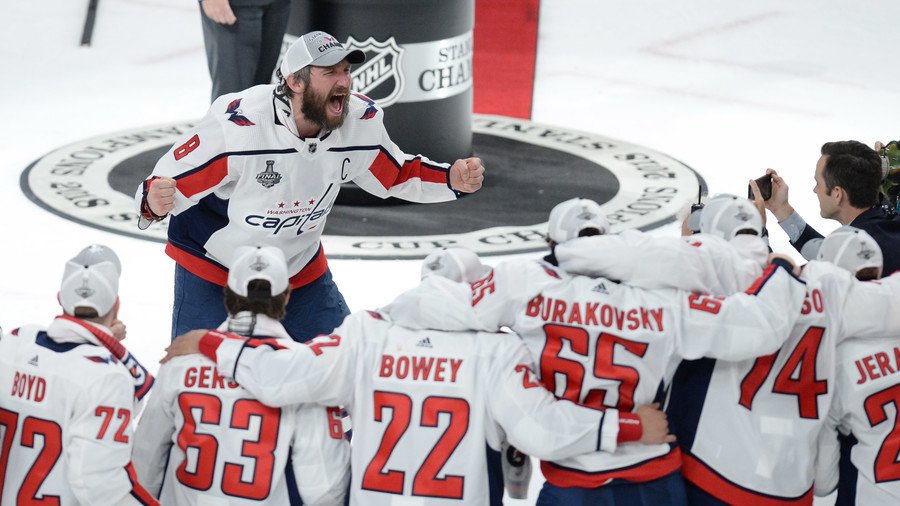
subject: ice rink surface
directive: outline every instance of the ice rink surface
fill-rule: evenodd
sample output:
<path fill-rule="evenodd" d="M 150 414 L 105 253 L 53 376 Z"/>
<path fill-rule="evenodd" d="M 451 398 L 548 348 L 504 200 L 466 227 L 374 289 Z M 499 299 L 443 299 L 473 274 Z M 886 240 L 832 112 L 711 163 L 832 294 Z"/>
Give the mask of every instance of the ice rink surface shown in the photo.
<path fill-rule="evenodd" d="M 846 2 L 805 0 L 744 2 L 704 0 L 681 2 L 638 0 L 633 2 L 545 0 L 541 9 L 533 121 L 596 133 L 650 147 L 683 161 L 703 175 L 713 193 L 745 193 L 747 181 L 772 166 L 789 181 L 793 206 L 824 234 L 838 225 L 821 219 L 812 189 L 814 166 L 823 141 L 854 139 L 870 144 L 900 137 L 900 66 L 896 65 L 900 3 L 883 0 Z M 33 161 L 63 144 L 121 130 L 201 117 L 208 105 L 209 85 L 197 4 L 180 0 L 101 0 L 91 48 L 79 47 L 87 1 L 47 0 L 40 2 L 4 1 L 4 29 L 0 35 L 0 98 L 4 112 L 0 132 L 0 194 L 2 254 L 0 265 L 0 323 L 6 330 L 28 323 L 48 323 L 60 310 L 55 298 L 64 262 L 86 244 L 103 243 L 115 249 L 123 261 L 120 316 L 130 329 L 126 345 L 153 371 L 169 338 L 174 263 L 163 252 L 163 246 L 86 227 L 53 215 L 27 200 L 18 186 L 21 172 Z M 419 261 L 331 260 L 331 270 L 352 310 L 376 308 L 418 281 Z M 769 226 L 774 249 L 793 252 L 779 226 Z M 533 480 L 532 500 L 540 479 Z M 670 225 L 659 233 L 676 233 Z"/>

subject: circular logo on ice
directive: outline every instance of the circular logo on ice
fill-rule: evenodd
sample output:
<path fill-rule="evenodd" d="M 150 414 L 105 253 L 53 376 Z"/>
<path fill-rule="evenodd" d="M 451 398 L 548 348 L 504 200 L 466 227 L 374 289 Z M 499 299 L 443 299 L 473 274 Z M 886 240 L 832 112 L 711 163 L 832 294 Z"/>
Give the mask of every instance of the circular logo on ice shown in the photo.
<path fill-rule="evenodd" d="M 577 196 L 591 198 L 601 204 L 615 232 L 628 228 L 651 229 L 674 220 L 678 211 L 696 198 L 702 178 L 679 161 L 648 148 L 602 136 L 505 117 L 476 115 L 473 124 L 473 153 L 486 161 L 486 185 L 479 191 L 449 203 L 416 204 L 394 199 L 381 200 L 350 184 L 344 184 L 335 205 L 324 211 L 328 218 L 323 243 L 330 258 L 412 259 L 423 258 L 434 248 L 454 244 L 465 246 L 483 255 L 520 253 L 545 250 L 546 219 L 555 203 Z M 49 211 L 81 224 L 141 239 L 165 242 L 168 220 L 154 224 L 144 232 L 138 229 L 133 195 L 162 155 L 192 132 L 193 122 L 181 122 L 103 135 L 61 147 L 32 163 L 21 175 L 21 188 L 32 201 Z M 289 171 L 274 167 L 280 178 L 290 178 Z M 250 176 L 267 171 L 265 160 Z"/>

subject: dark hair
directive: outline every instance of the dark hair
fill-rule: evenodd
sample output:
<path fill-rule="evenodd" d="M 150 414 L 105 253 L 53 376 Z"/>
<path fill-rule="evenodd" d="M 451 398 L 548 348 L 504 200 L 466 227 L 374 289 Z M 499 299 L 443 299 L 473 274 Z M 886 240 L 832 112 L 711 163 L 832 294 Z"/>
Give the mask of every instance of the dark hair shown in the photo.
<path fill-rule="evenodd" d="M 879 267 L 867 267 L 858 270 L 856 274 L 856 278 L 861 281 L 870 281 L 879 279 Z"/>
<path fill-rule="evenodd" d="M 239 295 L 226 286 L 224 289 L 224 301 L 226 309 L 231 316 L 243 311 L 247 311 L 257 314 L 263 314 L 279 321 L 285 317 L 287 297 L 291 288 L 280 294 L 269 297 L 261 298 L 254 298 L 244 297 Z M 248 292 L 254 292 L 263 291 L 267 292 L 271 290 L 271 286 L 269 282 L 265 280 L 253 280 L 248 283 Z"/>
<path fill-rule="evenodd" d="M 869 208 L 877 204 L 882 177 L 882 165 L 880 156 L 871 148 L 860 142 L 852 141 L 827 142 L 821 148 L 821 154 L 827 157 L 823 172 L 827 192 L 829 196 L 834 187 L 839 186 L 847 192 L 850 204 L 857 208 Z"/>
<path fill-rule="evenodd" d="M 282 75 L 281 70 L 280 69 L 276 71 L 276 75 L 280 80 L 280 82 L 276 88 L 276 93 L 291 99 L 295 95 L 288 85 L 286 77 Z M 311 76 L 311 66 L 306 66 L 292 74 L 296 80 L 303 82 L 305 87 L 310 84 Z"/>
<path fill-rule="evenodd" d="M 74 308 L 74 312 L 73 316 L 79 319 L 87 320 L 98 319 L 100 316 L 97 311 L 97 310 L 91 307 L 83 306 L 79 306 Z"/>

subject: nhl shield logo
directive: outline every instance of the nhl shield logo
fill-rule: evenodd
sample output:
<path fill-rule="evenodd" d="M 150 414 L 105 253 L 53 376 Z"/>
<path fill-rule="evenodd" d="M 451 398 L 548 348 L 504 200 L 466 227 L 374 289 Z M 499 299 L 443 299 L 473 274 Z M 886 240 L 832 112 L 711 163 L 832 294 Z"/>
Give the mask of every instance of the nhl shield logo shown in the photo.
<path fill-rule="evenodd" d="M 266 160 L 266 167 L 264 171 L 256 175 L 257 182 L 266 188 L 270 188 L 281 182 L 282 177 L 280 173 L 274 171 L 274 160 Z"/>
<path fill-rule="evenodd" d="M 376 41 L 372 36 L 362 42 L 355 40 L 351 35 L 345 45 L 347 49 L 364 51 L 367 60 L 352 72 L 352 89 L 374 100 L 381 107 L 386 107 L 396 102 L 402 93 L 404 85 L 403 74 L 401 70 L 401 63 L 403 51 L 392 36 L 383 42 Z"/>

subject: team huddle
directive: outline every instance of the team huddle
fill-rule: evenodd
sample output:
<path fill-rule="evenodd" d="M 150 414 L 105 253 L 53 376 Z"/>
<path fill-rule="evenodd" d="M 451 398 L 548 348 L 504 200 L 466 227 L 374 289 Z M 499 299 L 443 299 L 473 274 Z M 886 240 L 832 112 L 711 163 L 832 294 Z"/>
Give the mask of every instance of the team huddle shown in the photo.
<path fill-rule="evenodd" d="M 847 224 L 823 239 L 788 205 L 786 184 L 771 170 L 771 193 L 752 182 L 753 200 L 720 194 L 684 216 L 683 237 L 655 236 L 632 230 L 613 233 L 600 205 L 583 197 L 560 202 L 548 216 L 546 257 L 487 266 L 472 252 L 456 246 L 435 251 L 423 261 L 421 282 L 377 310 L 350 313 L 329 271 L 320 236 L 343 182 L 354 181 L 368 192 L 425 203 L 447 201 L 481 188 L 485 165 L 476 157 L 443 164 L 401 152 L 384 131 L 383 112 L 367 97 L 350 93 L 350 66 L 366 59 L 323 32 L 311 32 L 291 44 L 279 69 L 280 83 L 221 96 L 198 125 L 167 152 L 134 194 L 142 225 L 171 217 L 166 251 L 176 262 L 172 341 L 155 377 L 124 347 L 125 326 L 118 318 L 120 261 L 111 248 L 90 245 L 66 263 L 58 297 L 63 313 L 45 327 L 28 324 L 0 336 L 0 504 L 330 505 L 493 505 L 528 495 L 531 457 L 539 459 L 544 482 L 537 505 L 804 505 L 837 489 L 840 504 L 900 504 L 900 272 L 895 254 L 900 222 L 876 202 L 883 173 L 876 151 L 851 141 L 824 145 L 815 181 L 823 216 Z M 801 266 L 769 248 L 764 223 L 767 208 L 809 262 Z"/>
<path fill-rule="evenodd" d="M 225 300 L 230 317 L 216 330 L 195 330 L 175 341 L 155 378 L 137 364 L 115 337 L 119 264 L 111 249 L 93 245 L 68 262 L 59 297 L 65 313 L 48 328 L 22 327 L 0 339 L 4 390 L 1 399 L 3 503 L 112 504 L 345 504 L 395 504 L 398 497 L 418 498 L 418 504 L 499 504 L 504 490 L 501 449 L 537 457 L 547 482 L 538 503 L 638 504 L 642 486 L 665 491 L 659 503 L 685 503 L 685 483 L 726 504 L 810 504 L 814 493 L 830 493 L 838 483 L 839 428 L 859 440 L 846 473 L 859 473 L 860 504 L 889 504 L 898 498 L 895 443 L 898 357 L 900 274 L 874 282 L 857 281 L 855 273 L 881 264 L 879 246 L 864 232 L 844 226 L 824 239 L 818 259 L 798 269 L 782 256 L 768 254 L 757 209 L 746 199 L 720 195 L 701 210 L 700 233 L 676 240 L 631 231 L 611 235 L 596 202 L 578 198 L 557 205 L 548 219 L 550 251 L 544 259 L 503 262 L 490 269 L 467 249 L 446 247 L 424 260 L 422 282 L 379 310 L 353 313 L 334 331 L 303 344 L 292 341 L 280 323 L 289 296 L 287 263 L 277 247 L 239 247 L 229 271 Z M 681 270 L 640 272 L 650 259 L 679 258 Z M 630 483 L 613 498 L 602 495 L 616 483 Z M 351 438 L 345 430 L 344 410 L 353 426 Z"/>

